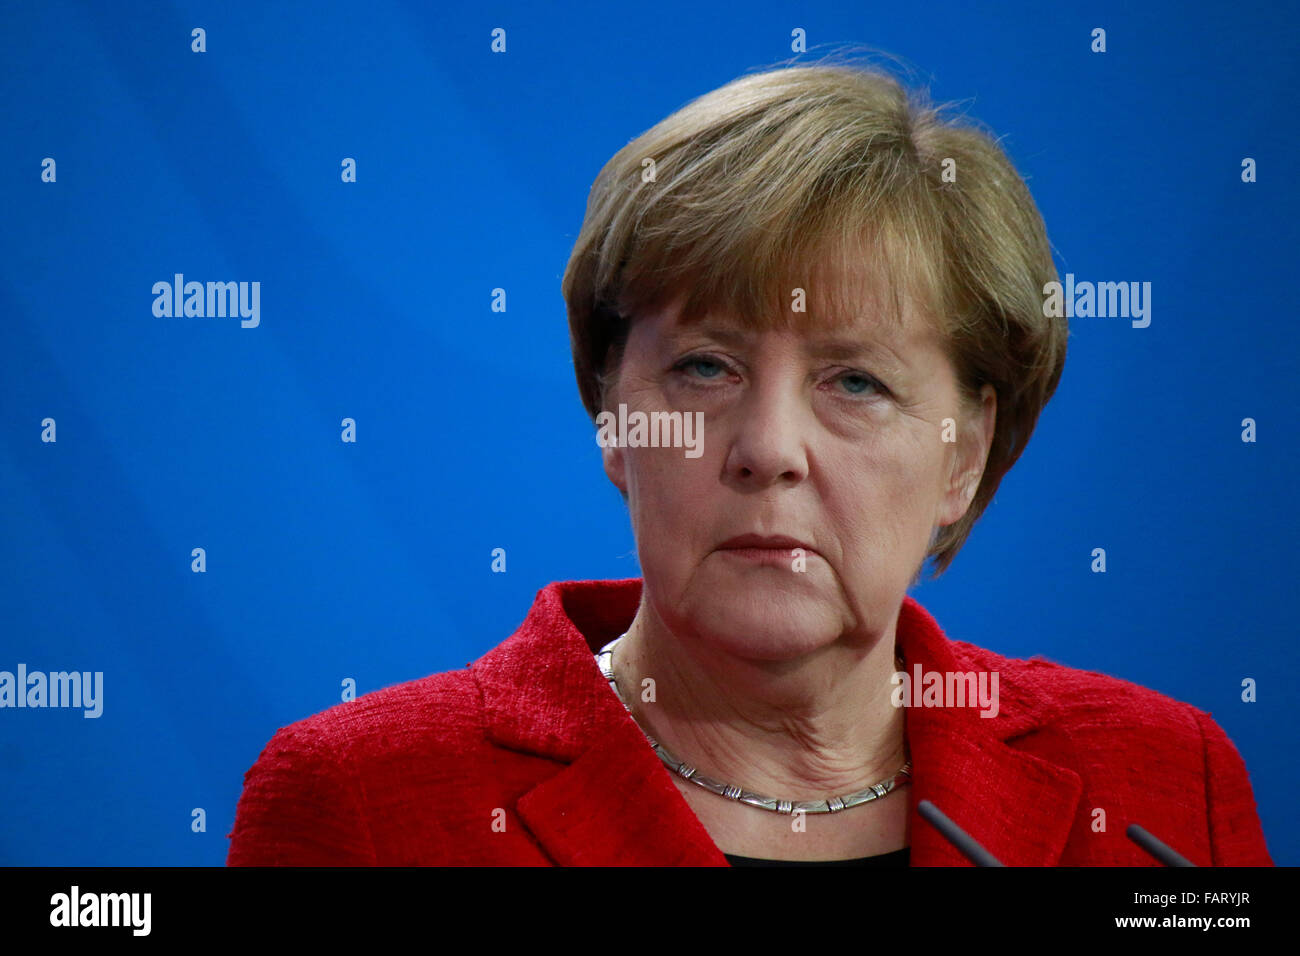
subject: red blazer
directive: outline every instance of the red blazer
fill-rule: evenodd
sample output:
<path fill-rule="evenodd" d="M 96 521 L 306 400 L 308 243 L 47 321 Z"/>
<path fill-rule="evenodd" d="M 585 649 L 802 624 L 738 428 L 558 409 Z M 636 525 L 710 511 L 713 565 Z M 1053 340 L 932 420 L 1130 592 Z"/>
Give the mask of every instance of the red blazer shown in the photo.
<path fill-rule="evenodd" d="M 464 670 L 436 674 L 365 695 L 278 730 L 244 778 L 227 865 L 609 865 L 728 865 L 603 677 L 592 654 L 628 627 L 639 601 L 641 580 L 553 583 L 540 591 L 526 620 L 514 635 Z M 904 720 L 913 764 L 913 783 L 894 796 L 909 799 L 911 865 L 970 865 L 915 809 L 927 797 L 1006 865 L 1157 865 L 1123 834 L 1128 823 L 1138 823 L 1198 865 L 1271 865 L 1243 761 L 1223 730 L 1203 711 L 1125 681 L 1040 660 L 1015 660 L 945 636 L 931 616 L 908 595 L 900 610 L 897 633 L 909 670 L 920 661 L 926 671 L 999 671 L 999 715 L 982 719 L 977 708 L 907 707 Z M 1104 831 L 1095 831 L 1096 810 L 1104 810 Z"/>

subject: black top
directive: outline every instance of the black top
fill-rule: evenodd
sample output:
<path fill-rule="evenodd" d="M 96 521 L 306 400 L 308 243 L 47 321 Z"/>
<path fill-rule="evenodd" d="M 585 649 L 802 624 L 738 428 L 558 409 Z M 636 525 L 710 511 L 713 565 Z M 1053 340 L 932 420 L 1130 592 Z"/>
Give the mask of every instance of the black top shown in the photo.
<path fill-rule="evenodd" d="M 732 866 L 854 866 L 881 867 L 908 867 L 910 862 L 910 848 L 905 847 L 900 850 L 877 855 L 853 859 L 818 861 L 774 860 L 747 857 L 729 854 L 723 854 Z"/>

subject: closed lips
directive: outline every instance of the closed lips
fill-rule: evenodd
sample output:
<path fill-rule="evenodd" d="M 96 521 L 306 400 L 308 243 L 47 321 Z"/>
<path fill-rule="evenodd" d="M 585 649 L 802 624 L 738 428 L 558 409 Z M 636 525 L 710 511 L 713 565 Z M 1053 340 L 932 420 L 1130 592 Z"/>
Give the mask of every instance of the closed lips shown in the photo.
<path fill-rule="evenodd" d="M 790 550 L 798 548 L 808 551 L 814 550 L 810 545 L 802 541 L 786 536 L 767 536 L 752 534 L 747 534 L 728 539 L 718 546 L 718 550 L 749 549 Z"/>

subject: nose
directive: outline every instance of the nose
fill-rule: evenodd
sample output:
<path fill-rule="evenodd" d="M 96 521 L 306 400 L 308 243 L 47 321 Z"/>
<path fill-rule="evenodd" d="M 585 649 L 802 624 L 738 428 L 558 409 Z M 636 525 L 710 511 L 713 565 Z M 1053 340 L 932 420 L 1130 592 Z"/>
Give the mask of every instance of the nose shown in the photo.
<path fill-rule="evenodd" d="M 768 376 L 764 382 L 751 386 L 744 399 L 733 408 L 734 430 L 725 465 L 725 479 L 734 486 L 749 490 L 762 490 L 780 484 L 793 485 L 804 479 L 808 472 L 806 437 L 811 413 L 807 398 L 793 375 Z"/>

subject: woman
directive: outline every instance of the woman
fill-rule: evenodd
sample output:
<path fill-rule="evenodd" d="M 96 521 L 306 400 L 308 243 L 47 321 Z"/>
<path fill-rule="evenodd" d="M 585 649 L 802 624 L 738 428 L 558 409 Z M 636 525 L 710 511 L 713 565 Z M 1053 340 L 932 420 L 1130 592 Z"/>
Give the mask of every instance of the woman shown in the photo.
<path fill-rule="evenodd" d="M 1062 372 L 1068 328 L 1043 310 L 1044 286 L 1057 278 L 1041 218 L 1023 182 L 990 137 L 910 98 L 889 76 L 848 66 L 818 66 L 747 75 L 690 104 L 620 150 L 598 175 L 564 281 L 579 392 L 599 431 L 604 470 L 628 504 L 644 579 L 557 583 L 544 588 L 517 633 L 469 667 L 384 689 L 279 730 L 248 774 L 232 835 L 230 864 L 731 864 L 780 861 L 931 865 L 968 862 L 916 809 L 927 798 L 1004 864 L 1153 864 L 1123 833 L 1138 822 L 1196 864 L 1269 864 L 1244 764 L 1232 744 L 1207 713 L 1123 681 L 953 642 L 907 593 L 928 559 L 943 573 L 1025 445 Z M 692 414 L 704 428 L 692 450 L 682 426 Z"/>

